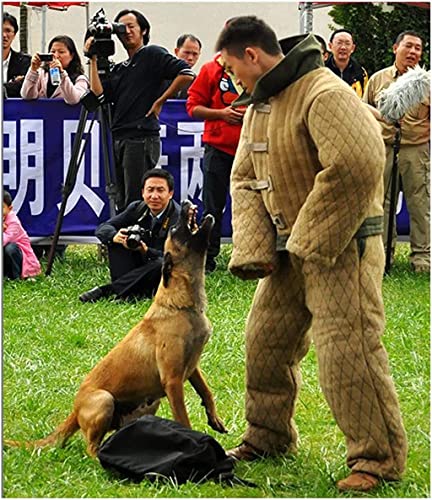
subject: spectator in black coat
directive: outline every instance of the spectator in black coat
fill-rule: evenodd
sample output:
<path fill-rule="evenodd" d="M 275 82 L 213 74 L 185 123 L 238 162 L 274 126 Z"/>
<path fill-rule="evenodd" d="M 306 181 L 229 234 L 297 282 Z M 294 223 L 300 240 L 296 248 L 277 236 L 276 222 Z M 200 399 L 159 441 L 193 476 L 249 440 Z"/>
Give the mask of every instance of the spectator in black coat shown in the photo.
<path fill-rule="evenodd" d="M 23 53 L 14 51 L 11 47 L 13 41 L 18 31 L 18 24 L 16 18 L 12 15 L 4 11 L 3 16 L 3 77 L 5 97 L 9 97 L 17 98 L 21 97 L 20 92 L 23 81 L 31 62 L 31 56 Z"/>
<path fill-rule="evenodd" d="M 159 168 L 155 168 L 145 172 L 142 193 L 143 201 L 134 201 L 121 213 L 101 224 L 96 230 L 96 235 L 102 243 L 108 246 L 109 265 L 112 283 L 94 288 L 84 293 L 79 297 L 82 302 L 94 302 L 102 298 L 114 295 L 118 298 L 124 298 L 136 296 L 152 297 L 160 283 L 164 244 L 170 228 L 177 222 L 180 212 L 180 206 L 172 199 L 174 192 L 174 179 L 168 171 Z M 127 227 L 138 226 L 139 230 L 134 233 L 132 243 L 128 234 Z"/>

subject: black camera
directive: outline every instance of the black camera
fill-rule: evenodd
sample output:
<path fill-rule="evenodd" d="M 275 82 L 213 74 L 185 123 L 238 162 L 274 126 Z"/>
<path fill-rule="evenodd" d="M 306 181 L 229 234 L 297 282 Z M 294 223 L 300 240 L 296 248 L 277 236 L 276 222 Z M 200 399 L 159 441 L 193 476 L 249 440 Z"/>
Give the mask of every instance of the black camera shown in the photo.
<path fill-rule="evenodd" d="M 53 61 L 53 53 L 38 53 L 38 55 L 41 61 L 44 62 L 49 62 Z"/>
<path fill-rule="evenodd" d="M 122 23 L 109 23 L 105 15 L 104 9 L 102 8 L 96 12 L 96 13 L 92 19 L 87 31 L 86 37 L 91 35 L 94 37 L 94 41 L 86 55 L 90 57 L 94 55 L 101 57 L 107 58 L 115 53 L 115 44 L 111 37 L 113 33 L 119 36 L 126 33 L 126 26 Z"/>
<path fill-rule="evenodd" d="M 126 244 L 128 248 L 133 250 L 137 249 L 140 245 L 141 241 L 147 244 L 150 240 L 152 235 L 151 230 L 142 228 L 140 225 L 136 224 L 137 225 L 130 226 L 126 228 L 126 232 L 127 236 Z"/>

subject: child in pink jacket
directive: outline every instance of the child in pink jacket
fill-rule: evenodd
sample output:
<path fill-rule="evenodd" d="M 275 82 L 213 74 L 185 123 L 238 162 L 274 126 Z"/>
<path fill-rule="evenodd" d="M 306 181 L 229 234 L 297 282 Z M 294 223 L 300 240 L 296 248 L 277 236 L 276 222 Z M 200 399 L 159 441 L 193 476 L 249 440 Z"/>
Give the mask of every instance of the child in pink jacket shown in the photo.
<path fill-rule="evenodd" d="M 26 278 L 40 274 L 41 270 L 40 264 L 32 249 L 30 239 L 13 210 L 11 194 L 4 190 L 3 201 L 3 275 L 11 279 Z"/>
<path fill-rule="evenodd" d="M 53 60 L 43 66 L 41 59 L 38 53 L 34 54 L 31 61 L 31 65 L 25 77 L 23 85 L 21 89 L 21 95 L 24 99 L 53 98 L 60 98 L 70 105 L 78 104 L 82 95 L 89 89 L 89 83 L 82 66 L 75 44 L 71 38 L 65 35 L 61 35 L 53 38 L 50 42 L 48 47 L 48 51 L 53 54 Z M 54 86 L 50 80 L 49 69 L 54 67 L 58 68 L 60 73 L 60 83 Z"/>

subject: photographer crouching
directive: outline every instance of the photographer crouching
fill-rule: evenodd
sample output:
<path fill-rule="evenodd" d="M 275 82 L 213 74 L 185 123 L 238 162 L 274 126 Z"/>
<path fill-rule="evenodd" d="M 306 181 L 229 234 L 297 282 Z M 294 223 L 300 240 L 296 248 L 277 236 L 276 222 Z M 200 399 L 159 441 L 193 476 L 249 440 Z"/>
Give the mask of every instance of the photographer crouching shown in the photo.
<path fill-rule="evenodd" d="M 146 171 L 156 166 L 160 155 L 159 115 L 165 101 L 191 82 L 195 75 L 186 62 L 170 54 L 165 48 L 155 45 L 147 46 L 150 36 L 150 24 L 143 14 L 135 10 L 125 9 L 118 13 L 113 24 L 108 23 L 102 8 L 96 15 L 88 29 L 84 50 L 90 61 L 90 83 L 91 89 L 101 102 L 110 104 L 112 117 L 111 128 L 113 143 L 116 179 L 118 194 L 116 211 L 121 212 L 133 201 L 141 199 L 140 189 L 143 184 L 143 176 Z M 107 56 L 114 54 L 114 42 L 110 39 L 111 33 L 116 33 L 129 56 L 127 60 L 114 66 L 110 72 Z M 172 80 L 171 85 L 163 92 L 165 80 Z"/>
<path fill-rule="evenodd" d="M 168 171 L 159 168 L 155 168 L 145 172 L 142 190 L 142 201 L 135 201 L 128 205 L 125 211 L 113 217 L 98 227 L 95 234 L 108 248 L 109 265 L 112 283 L 94 288 L 82 294 L 79 298 L 82 302 L 94 302 L 100 299 L 114 295 L 118 298 L 123 299 L 130 297 L 152 297 L 160 283 L 164 242 L 168 235 L 169 230 L 176 222 L 180 213 L 180 206 L 172 199 L 174 192 L 174 179 Z"/>

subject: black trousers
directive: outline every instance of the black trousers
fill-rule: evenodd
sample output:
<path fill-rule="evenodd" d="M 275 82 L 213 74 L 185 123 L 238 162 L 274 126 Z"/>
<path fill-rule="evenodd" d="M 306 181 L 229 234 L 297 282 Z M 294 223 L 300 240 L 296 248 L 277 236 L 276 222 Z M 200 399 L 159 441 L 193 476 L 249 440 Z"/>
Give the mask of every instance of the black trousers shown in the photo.
<path fill-rule="evenodd" d="M 16 243 L 9 243 L 3 247 L 3 275 L 11 279 L 18 279 L 21 277 L 23 257 L 22 251 Z"/>
<path fill-rule="evenodd" d="M 115 173 L 118 192 L 117 203 L 117 207 L 118 213 L 122 212 L 131 202 L 142 199 L 141 193 L 144 173 L 148 170 L 155 167 L 160 158 L 160 140 L 159 136 L 149 136 L 144 138 L 115 140 L 113 145 L 115 160 Z"/>
<path fill-rule="evenodd" d="M 234 157 L 209 145 L 205 145 L 205 149 L 203 163 L 204 176 L 203 177 L 203 200 L 204 210 L 203 215 L 212 214 L 216 220 L 210 238 L 210 243 L 207 255 L 207 260 L 213 260 L 219 254 L 220 250 L 221 231 L 223 214 L 229 192 L 230 176 Z"/>
<path fill-rule="evenodd" d="M 109 291 L 120 298 L 133 297 L 140 297 L 142 296 L 151 298 L 155 293 L 158 287 L 161 277 L 161 273 L 163 257 L 153 260 L 149 260 L 139 252 L 125 249 L 122 245 L 116 244 L 108 246 L 109 265 L 112 282 L 109 286 Z"/>

